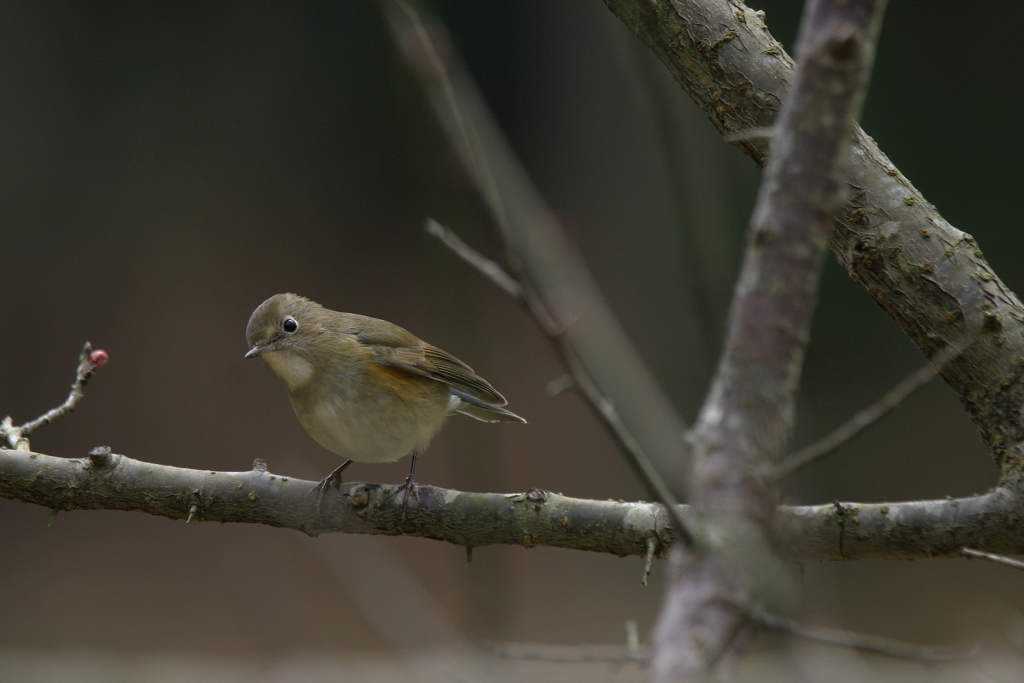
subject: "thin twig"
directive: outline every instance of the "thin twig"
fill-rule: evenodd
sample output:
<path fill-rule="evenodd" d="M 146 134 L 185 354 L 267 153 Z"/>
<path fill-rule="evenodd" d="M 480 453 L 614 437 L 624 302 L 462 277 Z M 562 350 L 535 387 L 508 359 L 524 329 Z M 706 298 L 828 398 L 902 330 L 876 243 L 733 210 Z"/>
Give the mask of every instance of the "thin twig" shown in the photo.
<path fill-rule="evenodd" d="M 928 363 L 906 377 L 873 404 L 854 415 L 851 419 L 823 438 L 786 457 L 774 467 L 774 474 L 780 478 L 788 475 L 803 466 L 833 452 L 884 416 L 921 387 L 943 371 L 946 365 L 962 355 L 965 348 L 976 339 L 978 333 L 969 327 L 956 342 L 947 345 L 945 349 L 933 355 Z"/>
<path fill-rule="evenodd" d="M 11 447 L 17 450 L 29 450 L 29 443 L 27 437 L 40 428 L 66 415 L 74 410 L 84 395 L 84 389 L 96 369 L 106 364 L 108 357 L 106 351 L 98 350 L 93 352 L 90 342 L 85 342 L 79 357 L 79 362 L 76 372 L 76 378 L 64 403 L 37 418 L 18 427 L 13 426 L 9 417 L 5 419 L 0 427 L 0 432 Z"/>
<path fill-rule="evenodd" d="M 764 627 L 785 632 L 795 636 L 819 642 L 902 658 L 930 662 L 938 662 L 970 658 L 976 656 L 982 648 L 977 644 L 958 647 L 919 645 L 834 628 L 812 627 L 802 625 L 791 619 L 777 615 L 762 612 L 755 615 L 756 620 Z"/>
<path fill-rule="evenodd" d="M 978 558 L 1012 567 L 1018 569 L 1024 570 L 1024 562 L 1000 555 L 964 547 L 961 551 L 965 556 Z"/>
<path fill-rule="evenodd" d="M 457 255 L 491 280 L 513 298 L 520 299 L 523 295 L 522 287 L 518 281 L 510 275 L 495 262 L 487 258 L 467 244 L 453 231 L 432 218 L 428 218 L 425 227 L 427 233 L 437 238 Z"/>
<path fill-rule="evenodd" d="M 845 423 L 824 437 L 789 455 L 775 466 L 775 474 L 781 478 L 806 465 L 833 452 L 872 425 L 933 378 L 937 371 L 932 364 L 928 363 L 903 379 L 889 391 L 872 404 L 854 415 Z"/>

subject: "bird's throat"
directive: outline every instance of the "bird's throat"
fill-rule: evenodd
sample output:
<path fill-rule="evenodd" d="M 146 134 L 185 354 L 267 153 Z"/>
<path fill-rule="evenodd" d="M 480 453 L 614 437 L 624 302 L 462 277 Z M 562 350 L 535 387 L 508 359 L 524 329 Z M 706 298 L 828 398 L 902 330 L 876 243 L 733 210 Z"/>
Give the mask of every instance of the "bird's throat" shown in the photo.
<path fill-rule="evenodd" d="M 314 370 L 313 365 L 293 352 L 286 351 L 273 351 L 262 355 L 265 361 L 272 371 L 282 379 L 290 390 L 294 390 L 306 384 L 312 377 Z"/>

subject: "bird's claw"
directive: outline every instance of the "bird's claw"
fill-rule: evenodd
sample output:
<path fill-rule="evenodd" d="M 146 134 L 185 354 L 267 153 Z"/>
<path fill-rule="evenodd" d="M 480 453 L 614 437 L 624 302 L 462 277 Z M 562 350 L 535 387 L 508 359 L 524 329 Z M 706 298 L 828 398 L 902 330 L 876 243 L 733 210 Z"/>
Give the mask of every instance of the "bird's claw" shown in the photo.
<path fill-rule="evenodd" d="M 351 463 L 351 459 L 333 470 L 328 476 L 323 479 L 315 486 L 311 489 L 307 495 L 311 494 L 315 491 L 318 492 L 316 506 L 318 522 L 321 518 L 321 509 L 322 501 L 326 491 L 329 487 L 333 487 L 337 489 L 343 483 L 342 476 L 342 471 Z"/>
<path fill-rule="evenodd" d="M 403 484 L 393 489 L 389 496 L 392 497 L 396 495 L 401 491 L 406 491 L 403 497 L 401 522 L 407 521 L 407 509 L 410 496 L 419 499 L 416 490 L 416 486 L 414 481 L 412 475 L 408 475 Z"/>

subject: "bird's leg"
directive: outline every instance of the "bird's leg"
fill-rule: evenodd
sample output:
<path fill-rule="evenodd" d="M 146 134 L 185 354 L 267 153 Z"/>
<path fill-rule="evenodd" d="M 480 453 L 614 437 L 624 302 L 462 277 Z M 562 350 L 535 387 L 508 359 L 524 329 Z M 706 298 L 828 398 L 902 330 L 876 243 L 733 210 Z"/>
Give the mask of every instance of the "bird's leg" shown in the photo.
<path fill-rule="evenodd" d="M 321 509 L 321 505 L 325 492 L 329 486 L 337 487 L 343 483 L 341 473 L 353 462 L 350 458 L 336 468 L 326 477 L 310 490 L 309 494 L 318 491 L 317 503 L 316 505 L 318 520 L 320 519 Z"/>
<path fill-rule="evenodd" d="M 413 451 L 410 472 L 405 481 L 397 490 L 405 489 L 406 491 L 403 501 L 401 522 L 406 522 L 408 501 L 410 496 L 416 496 L 414 479 L 413 481 L 417 457 L 417 453 Z"/>

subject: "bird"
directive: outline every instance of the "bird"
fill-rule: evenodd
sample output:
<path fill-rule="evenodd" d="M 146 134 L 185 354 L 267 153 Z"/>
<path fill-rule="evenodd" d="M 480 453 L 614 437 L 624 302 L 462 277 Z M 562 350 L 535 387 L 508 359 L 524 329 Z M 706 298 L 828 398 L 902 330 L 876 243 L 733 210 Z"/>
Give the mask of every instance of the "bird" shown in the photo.
<path fill-rule="evenodd" d="M 486 422 L 527 422 L 523 418 L 504 408 L 506 399 L 464 362 L 388 321 L 361 315 L 330 310 L 309 299 L 291 292 L 273 295 L 254 309 L 246 327 L 247 358 L 260 357 L 285 384 L 294 412 L 306 432 L 321 445 L 346 460 L 310 490 L 318 492 L 317 505 L 318 516 L 326 488 L 342 484 L 342 472 L 353 462 L 375 463 L 396 461 L 407 455 L 413 456 L 408 477 L 394 492 L 404 489 L 403 521 L 410 496 L 415 496 L 415 463 L 450 415 L 456 412 Z"/>

